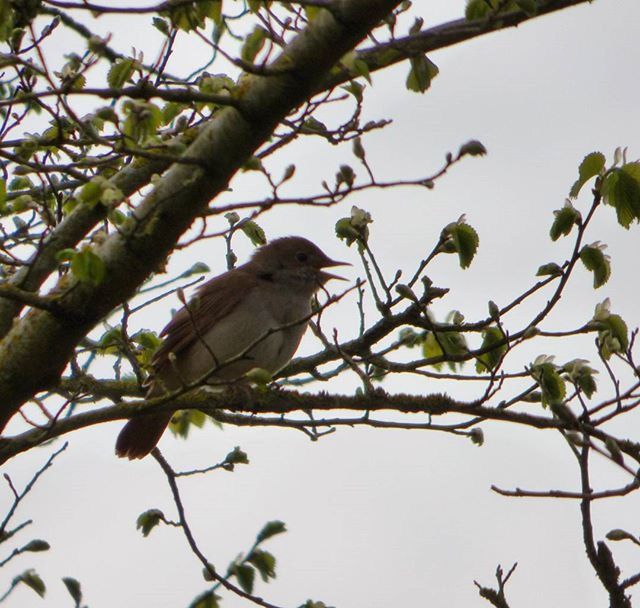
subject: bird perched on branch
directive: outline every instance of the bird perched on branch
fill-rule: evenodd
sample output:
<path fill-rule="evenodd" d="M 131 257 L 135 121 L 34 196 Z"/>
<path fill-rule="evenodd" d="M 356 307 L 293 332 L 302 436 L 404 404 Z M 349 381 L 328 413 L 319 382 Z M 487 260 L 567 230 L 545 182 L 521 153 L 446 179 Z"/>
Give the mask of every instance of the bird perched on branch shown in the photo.
<path fill-rule="evenodd" d="M 292 358 L 308 325 L 311 312 L 311 298 L 329 279 L 343 279 L 323 269 L 346 264 L 331 259 L 306 238 L 292 236 L 275 240 L 257 249 L 249 262 L 212 279 L 201 286 L 193 300 L 177 312 L 160 334 L 165 339 L 152 359 L 153 372 L 148 383 L 147 398 L 156 397 L 201 380 L 209 384 L 234 382 L 254 368 L 262 368 L 273 374 L 283 368 Z M 115 454 L 135 460 L 146 456 L 159 441 L 171 418 L 170 412 L 141 414 L 129 420 L 118 435 Z"/>

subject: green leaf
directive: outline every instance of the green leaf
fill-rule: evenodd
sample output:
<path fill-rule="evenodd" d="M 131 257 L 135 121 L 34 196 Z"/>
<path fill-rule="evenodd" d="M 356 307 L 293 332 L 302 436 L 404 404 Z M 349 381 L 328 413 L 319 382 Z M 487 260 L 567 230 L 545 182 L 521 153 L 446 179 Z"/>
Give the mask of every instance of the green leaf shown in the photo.
<path fill-rule="evenodd" d="M 252 593 L 255 579 L 255 570 L 250 564 L 236 564 L 231 568 L 230 573 L 235 575 L 238 581 L 239 586 L 247 593 Z"/>
<path fill-rule="evenodd" d="M 625 353 L 629 347 L 629 334 L 627 325 L 620 315 L 616 314 L 610 314 L 605 318 L 597 321 L 599 329 L 598 340 L 598 346 L 603 357 L 606 361 L 615 353 Z"/>
<path fill-rule="evenodd" d="M 539 267 L 537 271 L 536 276 L 561 276 L 563 273 L 562 268 L 556 263 L 547 263 Z"/>
<path fill-rule="evenodd" d="M 136 143 L 143 143 L 153 139 L 156 135 L 158 128 L 162 122 L 162 113 L 156 105 L 150 102 L 136 100 L 132 101 L 128 100 L 123 103 L 123 110 L 126 116 L 122 128 L 122 133 L 129 139 Z"/>
<path fill-rule="evenodd" d="M 209 590 L 196 597 L 193 601 L 189 606 L 189 608 L 219 608 L 219 601 L 220 597 L 215 594 L 212 590 Z"/>
<path fill-rule="evenodd" d="M 423 356 L 428 359 L 441 357 L 444 355 L 444 351 L 433 332 L 427 332 L 422 343 L 422 348 Z M 437 370 L 442 368 L 442 362 L 434 364 Z"/>
<path fill-rule="evenodd" d="M 476 370 L 479 374 L 484 371 L 492 371 L 497 367 L 507 350 L 507 344 L 502 344 L 479 356 L 476 363 Z M 502 330 L 498 327 L 492 326 L 482 331 L 483 340 L 481 345 L 481 349 L 490 348 L 500 343 L 505 341 L 505 336 Z"/>
<path fill-rule="evenodd" d="M 563 365 L 562 370 L 567 378 L 572 382 L 585 394 L 587 398 L 591 398 L 597 389 L 597 385 L 594 376 L 598 372 L 590 367 L 587 360 L 581 359 L 575 359 Z"/>
<path fill-rule="evenodd" d="M 139 67 L 139 63 L 135 59 L 127 58 L 122 58 L 113 63 L 107 74 L 107 81 L 110 87 L 116 89 L 120 89 L 128 82 L 129 82 L 135 70 Z M 158 20 L 165 24 L 165 22 L 159 19 Z"/>
<path fill-rule="evenodd" d="M 168 37 L 170 31 L 170 27 L 166 20 L 157 17 L 152 17 L 152 23 L 155 28 Z"/>
<path fill-rule="evenodd" d="M 12 582 L 13 587 L 20 583 L 23 583 L 34 591 L 42 598 L 44 598 L 46 591 L 46 587 L 40 576 L 39 576 L 35 570 L 30 569 L 15 577 Z"/>
<path fill-rule="evenodd" d="M 470 140 L 461 146 L 458 153 L 458 158 L 461 158 L 467 155 L 474 156 L 483 156 L 487 154 L 487 149 L 480 141 L 476 140 Z"/>
<path fill-rule="evenodd" d="M 579 167 L 579 176 L 578 178 L 571 188 L 569 196 L 572 198 L 576 198 L 584 184 L 593 177 L 600 174 L 604 169 L 606 160 L 604 155 L 600 152 L 593 152 L 584 157 Z"/>
<path fill-rule="evenodd" d="M 574 225 L 579 225 L 582 219 L 580 212 L 574 208 L 571 202 L 567 200 L 562 208 L 554 211 L 555 218 L 550 230 L 550 236 L 553 241 L 557 241 L 560 236 L 564 235 L 568 235 L 571 231 Z"/>
<path fill-rule="evenodd" d="M 169 428 L 172 433 L 178 437 L 185 439 L 187 438 L 192 427 L 201 428 L 203 427 L 207 420 L 207 416 L 202 412 L 198 410 L 179 410 L 173 414 L 170 423 Z"/>
<path fill-rule="evenodd" d="M 253 63 L 254 59 L 263 47 L 268 36 L 268 32 L 260 26 L 256 26 L 250 34 L 245 39 L 241 49 L 241 57 L 245 62 Z"/>
<path fill-rule="evenodd" d="M 260 246 L 266 244 L 267 242 L 266 236 L 264 231 L 254 220 L 250 220 L 242 223 L 241 228 L 242 232 L 248 237 L 254 246 Z"/>
<path fill-rule="evenodd" d="M 158 509 L 150 509 L 140 514 L 136 523 L 136 529 L 141 530 L 144 537 L 147 537 L 152 530 L 162 521 L 165 519 L 163 512 Z"/>
<path fill-rule="evenodd" d="M 634 220 L 640 221 L 640 162 L 626 163 L 621 168 L 612 170 L 605 178 L 602 190 L 605 202 L 616 209 L 617 217 L 619 224 L 628 229 Z"/>
<path fill-rule="evenodd" d="M 71 272 L 81 281 L 91 283 L 95 285 L 101 284 L 104 279 L 106 272 L 105 266 L 103 260 L 93 252 L 90 246 L 87 246 L 73 256 L 71 263 Z"/>
<path fill-rule="evenodd" d="M 541 388 L 542 394 L 542 405 L 556 405 L 561 404 L 566 394 L 566 387 L 564 381 L 558 372 L 557 368 L 547 357 L 540 357 L 535 361 L 541 361 L 533 364 L 530 370 L 531 375 Z"/>
<path fill-rule="evenodd" d="M 256 544 L 259 544 L 272 537 L 279 534 L 286 532 L 286 527 L 284 522 L 277 520 L 273 520 L 264 525 L 262 529 L 258 534 L 256 538 Z"/>
<path fill-rule="evenodd" d="M 249 464 L 249 460 L 247 454 L 237 445 L 232 451 L 227 454 L 224 460 L 225 464 L 233 465 L 238 464 Z"/>
<path fill-rule="evenodd" d="M 422 54 L 410 58 L 411 67 L 406 82 L 406 88 L 411 91 L 423 93 L 429 88 L 432 80 L 438 75 L 439 71 L 438 67 L 428 59 L 426 55 Z"/>
<path fill-rule="evenodd" d="M 259 572 L 264 582 L 268 582 L 272 578 L 276 577 L 275 567 L 276 565 L 276 558 L 269 552 L 259 549 L 254 549 L 246 560 L 251 563 Z"/>
<path fill-rule="evenodd" d="M 580 258 L 587 269 L 592 272 L 594 277 L 593 284 L 595 289 L 599 288 L 607 282 L 611 274 L 610 259 L 603 251 L 604 246 L 598 243 L 584 246 L 580 252 Z"/>
<path fill-rule="evenodd" d="M 75 608 L 80 608 L 82 600 L 82 594 L 80 582 L 75 579 L 71 577 L 65 577 L 61 579 L 75 603 Z"/>
<path fill-rule="evenodd" d="M 457 252 L 461 268 L 467 268 L 471 263 L 477 251 L 479 244 L 479 237 L 475 229 L 467 224 L 463 215 L 458 221 L 450 224 L 444 228 L 441 238 L 452 246 L 453 252 Z"/>

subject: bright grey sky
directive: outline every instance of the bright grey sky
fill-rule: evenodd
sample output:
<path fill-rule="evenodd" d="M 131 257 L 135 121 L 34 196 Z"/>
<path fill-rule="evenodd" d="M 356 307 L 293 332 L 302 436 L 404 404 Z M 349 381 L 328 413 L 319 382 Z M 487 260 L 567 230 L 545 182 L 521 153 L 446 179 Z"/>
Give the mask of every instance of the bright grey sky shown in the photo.
<path fill-rule="evenodd" d="M 492 493 L 489 486 L 576 489 L 577 470 L 558 436 L 492 424 L 484 425 L 486 444 L 480 449 L 467 440 L 434 433 L 342 429 L 316 443 L 293 431 L 207 427 L 185 443 L 165 436 L 160 447 L 176 468 L 203 466 L 219 460 L 237 444 L 249 454 L 252 465 L 182 483 L 188 515 L 204 553 L 221 569 L 251 542 L 265 521 L 285 520 L 289 532 L 264 545 L 278 558 L 278 579 L 269 585 L 258 583 L 256 592 L 279 606 L 297 606 L 310 597 L 340 608 L 403 606 L 489 606 L 479 598 L 473 580 L 492 585 L 496 565 L 520 564 L 507 590 L 512 607 L 563 606 L 602 607 L 608 604 L 582 549 L 577 503 L 506 499 Z M 390 277 L 398 266 L 410 270 L 434 244 L 443 226 L 464 213 L 481 236 L 480 251 L 470 270 L 461 271 L 453 255 L 437 262 L 428 273 L 436 285 L 452 289 L 437 315 L 457 307 L 470 319 L 485 315 L 489 298 L 503 305 L 532 283 L 538 264 L 564 260 L 569 243 L 550 244 L 548 234 L 553 210 L 561 207 L 585 153 L 601 149 L 610 159 L 616 146 L 629 146 L 631 159 L 640 156 L 640 123 L 638 119 L 640 3 L 635 0 L 600 0 L 430 55 L 441 71 L 427 95 L 405 91 L 406 66 L 375 74 L 365 102 L 366 119 L 392 118 L 393 124 L 363 140 L 377 178 L 422 177 L 439 170 L 445 154 L 470 139 L 480 139 L 490 151 L 486 158 L 467 158 L 430 191 L 405 188 L 354 195 L 346 206 L 309 213 L 307 209 L 280 208 L 260 220 L 270 237 L 299 233 L 319 243 L 331 257 L 356 262 L 356 255 L 333 237 L 333 224 L 355 204 L 373 213 L 372 244 Z M 81 582 L 90 607 L 169 608 L 186 605 L 205 585 L 198 565 L 178 530 L 159 526 L 146 540 L 134 528 L 138 514 L 153 506 L 174 514 L 168 487 L 155 461 L 122 462 L 112 454 L 119 423 L 75 433 L 69 448 L 33 492 L 20 514 L 35 521 L 28 534 L 50 541 L 51 552 L 17 559 L 15 569 L 34 565 L 50 588 L 44 602 L 27 589 L 17 590 L 6 604 L 9 608 L 72 605 L 59 579 L 71 575 Z M 591 318 L 595 304 L 610 295 L 613 307 L 634 327 L 638 325 L 637 284 L 638 226 L 623 232 L 611 211 L 603 214 L 590 239 L 606 241 L 613 266 L 611 282 L 594 294 L 589 273 L 580 268 L 552 326 L 563 327 Z M 330 149 L 311 142 L 281 154 L 270 167 L 298 165 L 288 193 L 315 192 L 343 161 L 358 169 L 349 147 Z M 595 527 L 599 538 L 613 527 L 638 532 L 639 499 L 634 496 L 594 506 Z M 386 389 L 420 392 L 442 391 L 472 399 L 480 388 L 403 378 L 385 384 Z M 216 273 L 224 269 L 221 244 L 210 242 L 172 260 L 172 268 L 183 268 L 202 258 Z M 423 12 L 427 26 L 462 16 L 464 1 L 437 0 Z M 48 457 L 48 447 L 15 459 L 5 469 L 18 484 Z M 354 331 L 357 314 L 353 300 L 340 303 L 327 318 L 345 337 Z M 613 546 L 626 575 L 640 570 L 640 553 L 627 542 Z M 249 175 L 232 183 L 237 197 L 260 198 L 267 193 L 261 181 Z M 121 29 L 114 40 L 124 50 L 145 45 L 132 28 Z M 141 322 L 158 331 L 170 318 L 166 302 Z M 606 462 L 594 467 L 608 483 L 625 481 Z M 579 354 L 552 343 L 547 352 L 567 360 Z M 319 345 L 308 335 L 300 352 L 313 352 Z M 223 605 L 229 608 L 248 605 L 227 595 Z M 237 251 L 242 262 L 250 250 L 239 238 Z M 335 390 L 352 390 L 356 380 L 347 378 Z M 105 31 L 121 21 L 103 19 Z"/>

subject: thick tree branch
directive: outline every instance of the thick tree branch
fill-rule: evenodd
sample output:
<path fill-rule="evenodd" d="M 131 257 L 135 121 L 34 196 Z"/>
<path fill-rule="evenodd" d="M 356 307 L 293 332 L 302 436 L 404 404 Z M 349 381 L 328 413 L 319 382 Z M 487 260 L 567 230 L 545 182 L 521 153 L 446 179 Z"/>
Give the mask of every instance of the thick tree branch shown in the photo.
<path fill-rule="evenodd" d="M 164 176 L 137 209 L 137 222 L 127 230 L 110 237 L 97 251 L 103 261 L 106 273 L 105 280 L 97 286 L 64 277 L 54 290 L 73 323 L 39 310 L 32 310 L 13 326 L 0 345 L 0 429 L 4 426 L 25 401 L 57 380 L 81 338 L 115 306 L 130 297 L 141 283 L 168 255 L 181 235 L 215 195 L 224 190 L 232 176 L 271 134 L 279 122 L 312 94 L 335 63 L 349 50 L 356 46 L 373 27 L 398 4 L 397 0 L 346 0 L 337 3 L 334 13 L 324 12 L 305 30 L 292 41 L 272 64 L 276 69 L 287 68 L 276 76 L 248 76 L 239 99 L 242 109 L 226 108 L 214 116 L 186 152 L 186 156 L 202 160 L 201 168 L 176 164 Z"/>

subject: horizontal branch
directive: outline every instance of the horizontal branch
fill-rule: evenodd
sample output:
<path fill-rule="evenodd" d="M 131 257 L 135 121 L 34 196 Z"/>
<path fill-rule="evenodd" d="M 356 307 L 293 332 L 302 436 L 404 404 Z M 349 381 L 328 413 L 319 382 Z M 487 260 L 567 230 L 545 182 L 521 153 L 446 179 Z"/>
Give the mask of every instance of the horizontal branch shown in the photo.
<path fill-rule="evenodd" d="M 239 413 L 254 415 L 274 414 L 280 416 L 295 412 L 349 410 L 363 413 L 386 410 L 407 414 L 422 414 L 430 416 L 438 416 L 453 413 L 515 423 L 539 429 L 568 429 L 568 422 L 551 417 L 539 416 L 497 408 L 481 406 L 479 401 L 467 402 L 456 400 L 444 394 L 418 395 L 398 394 L 390 395 L 380 391 L 373 394 L 344 395 L 324 393 L 302 393 L 280 389 L 266 393 L 244 390 L 234 390 L 216 393 L 203 389 L 175 398 L 166 397 L 128 402 L 77 414 L 68 418 L 56 420 L 50 425 L 27 431 L 14 437 L 4 438 L 0 444 L 0 464 L 14 456 L 53 438 L 83 428 L 110 421 L 186 409 L 198 409 L 216 418 L 220 415 Z"/>

